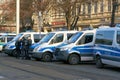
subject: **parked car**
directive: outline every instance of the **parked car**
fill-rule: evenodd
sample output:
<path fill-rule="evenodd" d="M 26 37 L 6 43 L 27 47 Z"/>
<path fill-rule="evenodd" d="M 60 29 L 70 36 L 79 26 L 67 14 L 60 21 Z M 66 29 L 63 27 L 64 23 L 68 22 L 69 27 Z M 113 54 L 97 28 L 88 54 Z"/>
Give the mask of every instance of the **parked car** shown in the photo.
<path fill-rule="evenodd" d="M 56 48 L 55 47 L 60 44 L 67 41 L 71 36 L 77 32 L 78 31 L 59 31 L 55 32 L 51 32 L 49 33 L 40 41 L 39 46 L 36 46 L 33 51 L 32 53 L 32 57 L 37 60 L 41 60 L 42 59 L 44 61 L 50 61 L 54 59 L 55 59 L 55 57 L 53 53 L 54 53 Z"/>
<path fill-rule="evenodd" d="M 0 33 L 0 51 L 2 51 L 3 47 L 3 45 L 12 40 L 16 35 L 15 33 Z"/>
<path fill-rule="evenodd" d="M 70 38 L 68 42 L 66 43 L 60 44 L 62 45 L 57 46 L 55 53 L 55 55 L 57 59 L 62 61 L 65 62 L 66 62 L 73 65 L 76 64 L 77 64 L 82 61 L 94 61 L 93 54 L 93 49 L 95 41 L 95 36 L 96 30 L 85 30 L 87 31 L 82 31 L 78 32 Z"/>
<path fill-rule="evenodd" d="M 120 67 L 120 28 L 115 27 L 113 28 L 101 28 L 96 31 L 96 37 L 95 41 L 94 54 L 96 62 L 96 67 L 99 68 L 103 68 L 105 64 L 114 66 L 119 67 Z"/>
<path fill-rule="evenodd" d="M 15 44 L 15 42 L 19 39 L 23 37 L 25 37 L 30 36 L 32 40 L 32 43 L 36 43 L 43 37 L 38 37 L 41 35 L 45 35 L 47 33 L 42 32 L 41 34 L 38 32 L 24 32 L 20 33 L 9 42 L 4 45 L 3 49 L 4 53 L 8 54 L 9 55 L 13 55 L 14 57 L 15 53 L 15 47 L 16 49 Z"/>

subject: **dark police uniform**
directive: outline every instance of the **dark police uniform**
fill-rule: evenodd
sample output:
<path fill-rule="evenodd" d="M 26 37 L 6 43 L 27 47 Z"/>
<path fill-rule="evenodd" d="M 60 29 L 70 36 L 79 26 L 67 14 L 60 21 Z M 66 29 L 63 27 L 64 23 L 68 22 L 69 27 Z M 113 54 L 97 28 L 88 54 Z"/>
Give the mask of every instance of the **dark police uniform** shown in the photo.
<path fill-rule="evenodd" d="M 25 39 L 23 40 L 22 41 L 22 47 L 23 57 L 22 55 L 23 59 L 29 59 L 29 53 L 28 52 L 30 45 L 31 47 L 32 41 L 31 39 Z"/>
<path fill-rule="evenodd" d="M 17 40 L 15 44 L 16 48 L 16 58 L 19 58 L 21 54 L 21 48 L 20 50 L 21 46 L 21 40 Z"/>

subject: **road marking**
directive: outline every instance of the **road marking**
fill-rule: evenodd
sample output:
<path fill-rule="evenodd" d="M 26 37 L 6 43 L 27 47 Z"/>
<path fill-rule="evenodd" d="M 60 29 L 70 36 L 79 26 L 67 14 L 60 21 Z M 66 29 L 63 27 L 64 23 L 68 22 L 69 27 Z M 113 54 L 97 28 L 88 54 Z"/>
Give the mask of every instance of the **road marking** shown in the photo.
<path fill-rule="evenodd" d="M 24 65 L 27 66 L 31 66 L 29 65 Z"/>
<path fill-rule="evenodd" d="M 0 75 L 0 79 L 5 77 L 1 76 Z"/>
<path fill-rule="evenodd" d="M 91 80 L 93 79 L 83 78 L 80 78 L 76 79 L 73 80 Z"/>

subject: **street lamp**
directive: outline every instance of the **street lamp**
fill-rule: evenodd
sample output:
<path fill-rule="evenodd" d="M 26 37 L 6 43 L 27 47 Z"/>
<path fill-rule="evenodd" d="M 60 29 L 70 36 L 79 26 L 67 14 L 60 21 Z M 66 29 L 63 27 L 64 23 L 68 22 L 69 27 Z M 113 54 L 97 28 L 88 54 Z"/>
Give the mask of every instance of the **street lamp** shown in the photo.
<path fill-rule="evenodd" d="M 41 11 L 40 10 L 38 14 L 39 22 L 39 27 L 40 39 L 41 37 L 41 32 L 43 24 L 43 20 Z"/>
<path fill-rule="evenodd" d="M 20 22 L 20 0 L 16 0 L 16 33 L 19 34 Z"/>

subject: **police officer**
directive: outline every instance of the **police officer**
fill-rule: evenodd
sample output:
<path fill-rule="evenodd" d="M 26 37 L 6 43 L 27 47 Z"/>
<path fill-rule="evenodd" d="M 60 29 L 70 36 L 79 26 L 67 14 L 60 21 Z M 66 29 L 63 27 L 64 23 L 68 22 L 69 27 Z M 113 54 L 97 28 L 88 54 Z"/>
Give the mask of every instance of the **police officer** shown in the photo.
<path fill-rule="evenodd" d="M 28 51 L 29 51 L 31 44 L 32 46 L 32 41 L 30 35 L 28 38 L 28 45 L 27 54 L 27 58 L 30 59 Z"/>
<path fill-rule="evenodd" d="M 16 58 L 19 58 L 21 53 L 21 48 L 20 50 L 21 46 L 21 39 L 18 39 L 15 44 L 16 48 Z"/>
<path fill-rule="evenodd" d="M 25 44 L 26 38 L 24 36 L 21 41 L 22 45 L 21 50 L 21 59 L 25 59 Z"/>
<path fill-rule="evenodd" d="M 26 37 L 22 42 L 23 46 L 22 44 L 23 50 L 23 54 L 24 52 L 23 59 L 30 59 L 29 57 L 29 53 L 28 52 L 30 45 L 31 47 L 32 41 L 30 37 L 30 36 Z"/>

